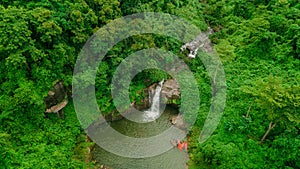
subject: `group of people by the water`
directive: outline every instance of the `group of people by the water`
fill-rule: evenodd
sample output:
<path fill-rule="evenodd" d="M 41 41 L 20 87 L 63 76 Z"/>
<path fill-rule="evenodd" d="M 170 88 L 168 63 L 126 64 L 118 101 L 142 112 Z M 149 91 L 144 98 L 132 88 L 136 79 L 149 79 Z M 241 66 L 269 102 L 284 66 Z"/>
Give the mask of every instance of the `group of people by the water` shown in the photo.
<path fill-rule="evenodd" d="M 185 150 L 183 151 L 188 152 L 188 143 L 184 141 L 185 142 L 181 142 L 180 140 L 173 140 L 170 142 L 174 145 L 172 146 L 177 146 L 177 147 L 180 151 Z"/>

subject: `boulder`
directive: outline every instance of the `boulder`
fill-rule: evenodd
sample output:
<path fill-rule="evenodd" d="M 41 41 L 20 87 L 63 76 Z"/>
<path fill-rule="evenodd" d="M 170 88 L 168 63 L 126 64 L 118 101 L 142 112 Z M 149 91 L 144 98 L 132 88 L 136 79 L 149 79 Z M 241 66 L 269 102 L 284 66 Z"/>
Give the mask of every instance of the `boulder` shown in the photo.
<path fill-rule="evenodd" d="M 178 83 L 173 79 L 168 79 L 170 80 L 166 80 L 163 85 L 161 93 L 163 95 L 161 96 L 165 98 L 169 101 L 170 100 L 179 100 L 180 98 L 180 89 Z"/>
<path fill-rule="evenodd" d="M 57 81 L 48 93 L 48 94 L 44 99 L 44 100 L 46 107 L 45 113 L 45 117 L 47 116 L 46 113 L 57 113 L 60 118 L 62 114 L 63 116 L 63 111 L 62 109 L 67 105 L 68 101 L 67 96 L 67 92 L 65 86 L 63 85 L 63 81 Z"/>
<path fill-rule="evenodd" d="M 171 124 L 180 129 L 185 130 L 187 129 L 187 125 L 184 120 L 183 116 L 180 114 L 176 115 L 173 115 L 170 119 Z"/>

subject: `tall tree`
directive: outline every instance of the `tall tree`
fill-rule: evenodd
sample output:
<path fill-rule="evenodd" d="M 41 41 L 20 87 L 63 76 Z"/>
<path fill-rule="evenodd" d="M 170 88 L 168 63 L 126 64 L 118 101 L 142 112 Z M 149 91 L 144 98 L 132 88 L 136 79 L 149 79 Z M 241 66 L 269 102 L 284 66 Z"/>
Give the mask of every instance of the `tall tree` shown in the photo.
<path fill-rule="evenodd" d="M 261 140 L 260 145 L 264 141 L 272 129 L 278 124 L 288 129 L 293 128 L 297 126 L 299 127 L 300 121 L 299 108 L 300 104 L 300 88 L 299 84 L 297 85 L 290 85 L 286 83 L 279 77 L 270 76 L 267 78 L 263 78 L 258 80 L 253 83 L 253 86 L 245 86 L 241 89 L 245 92 L 255 97 L 257 102 L 260 106 L 262 112 L 259 113 L 262 118 L 266 118 L 269 122 L 268 128 Z"/>

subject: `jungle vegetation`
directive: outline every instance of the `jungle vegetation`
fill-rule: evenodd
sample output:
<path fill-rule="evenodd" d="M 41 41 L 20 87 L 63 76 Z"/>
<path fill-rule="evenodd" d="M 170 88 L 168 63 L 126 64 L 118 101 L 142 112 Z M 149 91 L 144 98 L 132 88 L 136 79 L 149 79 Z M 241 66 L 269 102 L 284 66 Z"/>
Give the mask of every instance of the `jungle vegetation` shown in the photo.
<path fill-rule="evenodd" d="M 172 14 L 186 19 L 204 31 L 210 26 L 215 32 L 210 38 L 222 62 L 226 75 L 227 96 L 225 109 L 221 121 L 213 135 L 205 143 L 199 144 L 198 138 L 210 106 L 212 91 L 209 77 L 206 72 L 205 67 L 199 58 L 190 59 L 183 53 L 179 55 L 186 62 L 196 78 L 201 94 L 200 107 L 197 120 L 189 134 L 189 168 L 300 168 L 300 108 L 300 5 L 299 0 L 154 0 L 150 2 L 145 0 L 127 0 L 123 1 L 113 0 L 25 0 L 21 1 L 1 0 L 0 5 L 0 146 L 0 168 L 91 168 L 95 165 L 86 159 L 87 149 L 92 143 L 87 142 L 71 102 L 65 109 L 65 119 L 60 119 L 54 113 L 44 118 L 45 105 L 44 100 L 49 90 L 57 80 L 63 80 L 66 87 L 71 87 L 73 70 L 79 52 L 91 35 L 104 25 L 117 18 L 139 12 L 162 12 Z M 178 54 L 182 43 L 169 37 L 147 34 L 130 37 L 119 43 L 110 50 L 99 67 L 95 82 L 97 100 L 101 111 L 107 114 L 114 110 L 110 90 L 111 76 L 122 60 L 132 53 L 142 49 L 153 48 L 161 48 Z M 141 91 L 147 86 L 169 76 L 161 71 L 147 70 L 137 75 L 133 80 L 130 90 L 130 99 L 138 101 L 142 99 Z"/>

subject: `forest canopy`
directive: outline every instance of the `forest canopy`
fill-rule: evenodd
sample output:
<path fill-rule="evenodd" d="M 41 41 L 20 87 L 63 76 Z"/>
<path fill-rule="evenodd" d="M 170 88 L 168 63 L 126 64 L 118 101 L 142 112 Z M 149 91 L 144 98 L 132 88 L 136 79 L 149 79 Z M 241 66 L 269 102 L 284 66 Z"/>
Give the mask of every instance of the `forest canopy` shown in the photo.
<path fill-rule="evenodd" d="M 201 96 L 200 107 L 197 120 L 188 136 L 190 161 L 188 162 L 189 168 L 300 168 L 300 109 L 300 4 L 298 0 L 199 0 L 165 0 L 161 1 L 131 0 L 122 1 L 114 0 L 67 0 L 17 1 L 1 0 L 0 5 L 0 150 L 0 168 L 86 168 L 93 167 L 95 163 L 85 160 L 86 148 L 92 144 L 85 138 L 71 101 L 64 110 L 66 118 L 60 119 L 54 113 L 44 118 L 45 106 L 44 99 L 57 80 L 63 80 L 67 90 L 71 90 L 73 71 L 79 52 L 92 34 L 111 21 L 120 17 L 139 12 L 164 12 L 184 18 L 205 32 L 210 26 L 214 32 L 210 38 L 222 62 L 226 75 L 227 97 L 222 119 L 216 131 L 205 143 L 198 143 L 198 137 L 209 110 L 212 94 L 211 83 L 205 67 L 199 58 L 191 59 L 186 57 L 186 53 L 180 53 L 181 43 L 169 37 L 147 34 L 132 36 L 118 43 L 107 54 L 103 62 L 99 65 L 95 82 L 97 101 L 100 109 L 105 115 L 115 110 L 110 91 L 111 78 L 116 68 L 128 55 L 142 49 L 153 48 L 161 48 L 179 55 L 193 72 L 199 86 Z M 139 94 L 146 86 L 171 77 L 163 72 L 149 69 L 137 75 L 131 84 L 130 99 L 140 101 L 144 96 Z"/>

